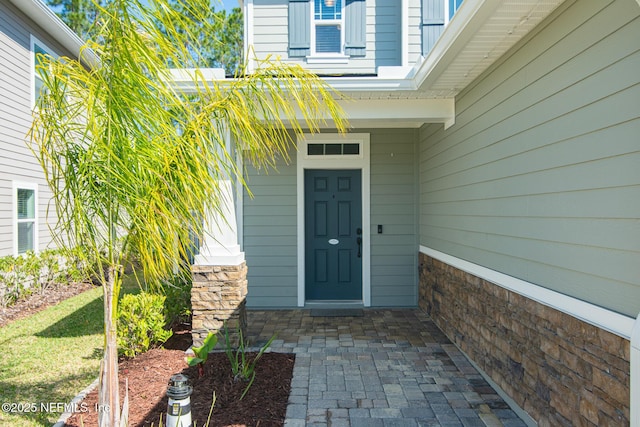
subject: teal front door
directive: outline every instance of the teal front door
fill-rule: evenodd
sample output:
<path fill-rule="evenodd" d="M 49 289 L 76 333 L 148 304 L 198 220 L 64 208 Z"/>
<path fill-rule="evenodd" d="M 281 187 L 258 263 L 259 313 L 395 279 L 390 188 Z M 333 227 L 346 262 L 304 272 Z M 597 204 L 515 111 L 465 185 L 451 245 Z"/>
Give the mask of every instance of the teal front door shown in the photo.
<path fill-rule="evenodd" d="M 361 170 L 305 170 L 305 291 L 307 300 L 362 300 L 362 187 Z"/>

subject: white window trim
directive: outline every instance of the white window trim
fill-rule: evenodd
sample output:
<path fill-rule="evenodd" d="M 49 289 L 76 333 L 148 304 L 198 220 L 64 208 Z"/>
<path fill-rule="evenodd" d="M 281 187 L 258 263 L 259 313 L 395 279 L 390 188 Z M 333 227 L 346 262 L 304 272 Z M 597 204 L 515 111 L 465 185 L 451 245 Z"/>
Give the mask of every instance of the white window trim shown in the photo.
<path fill-rule="evenodd" d="M 371 307 L 371 245 L 370 194 L 370 133 L 352 133 L 344 135 L 335 134 L 306 134 L 297 136 L 297 268 L 298 290 L 298 307 L 304 307 L 306 302 L 305 287 L 305 217 L 304 170 L 309 169 L 352 169 L 361 170 L 362 182 L 362 222 L 363 234 L 362 263 L 362 302 L 365 307 Z M 311 156 L 307 155 L 307 143 L 360 143 L 360 155 L 323 156 L 319 155 Z"/>
<path fill-rule="evenodd" d="M 306 58 L 309 63 L 348 63 L 348 56 L 344 55 L 345 45 L 345 33 L 344 29 L 345 25 L 345 12 L 346 0 L 342 0 L 342 4 L 341 19 L 327 20 L 315 20 L 315 2 L 324 0 L 312 0 L 311 11 L 310 55 Z M 325 25 L 338 25 L 340 28 L 340 52 L 324 53 L 316 53 L 316 22 L 321 22 L 320 26 Z"/>
<path fill-rule="evenodd" d="M 318 54 L 314 56 L 306 56 L 307 63 L 312 64 L 349 64 L 349 57 L 344 55 L 326 54 Z"/>
<path fill-rule="evenodd" d="M 33 190 L 35 202 L 34 211 L 34 219 L 32 220 L 34 223 L 34 252 L 39 252 L 39 198 L 38 185 L 32 182 L 14 181 L 12 183 L 12 217 L 13 239 L 13 252 L 14 256 L 18 256 L 18 225 L 20 221 L 17 213 L 18 207 L 17 203 L 18 199 L 18 190 L 21 189 Z M 23 220 L 22 222 L 27 222 Z"/>
<path fill-rule="evenodd" d="M 60 57 L 55 52 L 55 51 L 32 34 L 30 36 L 30 49 L 29 53 L 30 57 L 31 87 L 31 106 L 32 110 L 35 106 L 36 100 L 36 81 L 37 75 L 35 67 L 36 67 L 35 60 L 35 45 L 37 45 L 42 49 L 48 54 L 55 58 Z"/>

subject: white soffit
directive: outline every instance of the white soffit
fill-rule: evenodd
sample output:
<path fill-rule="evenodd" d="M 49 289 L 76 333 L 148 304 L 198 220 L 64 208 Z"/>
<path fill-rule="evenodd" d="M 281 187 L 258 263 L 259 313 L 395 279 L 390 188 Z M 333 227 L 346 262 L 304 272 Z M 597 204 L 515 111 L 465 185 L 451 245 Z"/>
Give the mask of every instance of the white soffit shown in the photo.
<path fill-rule="evenodd" d="M 558 7 L 565 0 L 495 0 L 469 1 L 464 2 L 428 55 L 416 71 L 416 84 L 421 92 L 437 93 L 443 96 L 455 96 Z"/>

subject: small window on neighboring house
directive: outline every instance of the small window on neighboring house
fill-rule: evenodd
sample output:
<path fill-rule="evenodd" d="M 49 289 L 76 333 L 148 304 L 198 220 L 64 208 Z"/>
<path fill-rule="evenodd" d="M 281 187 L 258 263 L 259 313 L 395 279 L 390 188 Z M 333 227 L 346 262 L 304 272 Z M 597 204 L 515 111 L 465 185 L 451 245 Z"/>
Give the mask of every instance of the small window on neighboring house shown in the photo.
<path fill-rule="evenodd" d="M 18 183 L 14 185 L 15 189 L 14 195 L 15 205 L 15 242 L 15 252 L 17 255 L 22 254 L 28 251 L 37 249 L 37 189 L 36 185 Z"/>
<path fill-rule="evenodd" d="M 32 86 L 33 90 L 32 97 L 32 105 L 34 106 L 39 97 L 44 85 L 44 83 L 40 75 L 37 70 L 37 68 L 41 63 L 42 55 L 50 55 L 54 57 L 56 56 L 48 47 L 32 36 L 31 39 L 32 71 Z"/>

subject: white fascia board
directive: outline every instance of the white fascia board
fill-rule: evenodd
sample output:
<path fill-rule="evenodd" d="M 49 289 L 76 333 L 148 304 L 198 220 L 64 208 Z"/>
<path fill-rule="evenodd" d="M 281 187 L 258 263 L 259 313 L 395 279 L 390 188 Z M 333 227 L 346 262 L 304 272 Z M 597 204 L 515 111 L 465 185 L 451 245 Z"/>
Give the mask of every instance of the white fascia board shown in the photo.
<path fill-rule="evenodd" d="M 425 123 L 436 123 L 447 122 L 451 120 L 455 117 L 455 99 L 368 99 L 366 100 L 342 100 L 338 101 L 344 110 L 349 121 L 352 123 L 362 120 L 374 120 L 380 122 L 397 120 L 411 123 L 415 123 L 419 126 Z"/>
<path fill-rule="evenodd" d="M 417 89 L 412 78 L 391 78 L 369 77 L 326 77 L 322 79 L 327 82 L 331 87 L 339 91 L 345 92 L 354 91 L 386 91 L 401 90 L 412 91 Z"/>
<path fill-rule="evenodd" d="M 350 126 L 354 128 L 418 128 L 427 123 L 444 123 L 446 128 L 455 122 L 455 99 L 367 99 L 365 100 L 339 100 L 338 102 L 343 109 Z M 329 129 L 335 125 L 328 115 L 325 122 L 320 125 L 324 129 Z M 304 122 L 303 113 L 296 106 L 296 120 Z M 288 120 L 283 120 L 284 124 L 289 125 Z"/>
<path fill-rule="evenodd" d="M 386 91 L 401 90 L 410 91 L 416 89 L 410 78 L 404 78 L 400 79 L 396 78 L 362 77 L 326 77 L 322 79 L 333 88 L 338 91 L 352 91 L 356 92 L 361 91 Z M 180 88 L 187 92 L 191 91 L 195 92 L 195 85 L 196 69 L 171 69 L 170 72 L 175 87 Z M 231 84 L 233 79 L 225 78 L 224 71 L 220 75 L 220 69 L 198 69 L 198 78 L 204 77 L 208 80 L 215 80 L 221 84 Z"/>
<path fill-rule="evenodd" d="M 85 42 L 72 30 L 46 5 L 40 0 L 8 0 L 50 35 L 59 43 L 73 54 L 76 58 L 80 58 L 80 53 Z M 88 52 L 83 56 L 82 61 L 89 65 L 94 65 L 98 60 L 92 52 Z"/>
<path fill-rule="evenodd" d="M 202 81 L 225 80 L 225 70 L 221 68 L 183 68 L 179 69 L 168 69 L 172 82 L 178 86 L 185 84 L 187 85 L 192 84 L 196 81 Z"/>
<path fill-rule="evenodd" d="M 455 98 L 415 98 L 405 99 L 397 98 L 395 99 L 342 99 L 338 101 L 351 125 L 380 127 L 380 126 L 417 128 L 426 123 L 444 123 L 446 129 L 455 122 Z M 204 69 L 198 70 L 174 69 L 169 70 L 173 85 L 177 89 L 187 93 L 196 92 L 196 83 L 204 86 L 206 81 L 215 81 L 223 87 L 232 84 L 235 79 L 225 79 L 224 70 L 218 69 Z M 389 90 L 389 84 L 396 85 L 406 84 L 407 80 L 390 80 L 380 81 L 374 78 L 368 79 L 365 83 L 362 78 L 353 80 L 349 78 L 352 83 L 347 87 L 355 93 L 353 81 L 359 81 L 362 86 L 358 86 L 362 91 Z M 341 84 L 333 84 L 344 80 L 340 78 L 325 79 L 335 90 L 341 91 Z M 298 111 L 297 118 L 303 121 L 302 112 Z M 330 127 L 332 123 L 328 121 L 325 126 Z"/>

